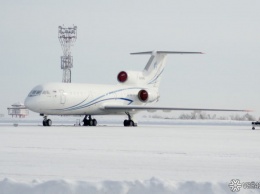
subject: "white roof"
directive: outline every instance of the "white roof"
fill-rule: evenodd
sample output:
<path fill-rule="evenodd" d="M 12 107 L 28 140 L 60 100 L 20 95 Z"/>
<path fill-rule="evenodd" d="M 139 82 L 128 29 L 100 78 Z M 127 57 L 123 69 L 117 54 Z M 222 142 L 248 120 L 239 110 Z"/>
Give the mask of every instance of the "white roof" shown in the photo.
<path fill-rule="evenodd" d="M 24 104 L 20 102 L 15 102 L 17 103 L 12 104 L 12 106 L 19 107 L 24 107 Z"/>

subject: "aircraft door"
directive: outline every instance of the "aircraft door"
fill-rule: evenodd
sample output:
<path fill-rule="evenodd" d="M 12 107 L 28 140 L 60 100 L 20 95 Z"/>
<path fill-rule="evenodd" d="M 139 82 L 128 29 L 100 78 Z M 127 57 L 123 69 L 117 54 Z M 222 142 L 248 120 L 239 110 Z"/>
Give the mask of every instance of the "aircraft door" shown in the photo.
<path fill-rule="evenodd" d="M 64 92 L 64 90 L 60 90 L 60 102 L 61 104 L 65 104 L 66 102 L 66 96 Z"/>

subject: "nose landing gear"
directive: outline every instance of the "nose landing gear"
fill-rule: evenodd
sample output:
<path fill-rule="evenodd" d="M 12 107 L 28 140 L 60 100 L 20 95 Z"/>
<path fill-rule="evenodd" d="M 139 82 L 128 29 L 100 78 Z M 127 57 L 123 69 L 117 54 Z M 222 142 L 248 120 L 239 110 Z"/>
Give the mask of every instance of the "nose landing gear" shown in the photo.
<path fill-rule="evenodd" d="M 52 123 L 51 119 L 47 119 L 47 116 L 44 116 L 43 125 L 44 126 L 51 126 L 52 124 Z"/>
<path fill-rule="evenodd" d="M 97 120 L 96 119 L 92 119 L 91 115 L 86 115 L 83 120 L 83 124 L 84 122 L 83 126 L 96 126 L 97 124 Z"/>

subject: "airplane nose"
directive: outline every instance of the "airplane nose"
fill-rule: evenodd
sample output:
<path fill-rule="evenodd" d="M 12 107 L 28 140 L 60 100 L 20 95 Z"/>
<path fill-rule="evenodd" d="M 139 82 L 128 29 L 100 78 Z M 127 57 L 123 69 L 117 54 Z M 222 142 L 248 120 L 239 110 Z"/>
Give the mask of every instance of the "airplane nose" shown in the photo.
<path fill-rule="evenodd" d="M 27 97 L 24 102 L 25 107 L 30 110 L 34 112 L 38 112 L 41 111 L 41 110 L 43 106 L 43 101 L 37 97 Z"/>
<path fill-rule="evenodd" d="M 28 98 L 27 96 L 24 102 L 25 107 L 28 109 L 30 109 L 30 103 Z"/>
<path fill-rule="evenodd" d="M 30 110 L 32 111 L 35 109 L 35 105 L 38 103 L 35 101 L 36 100 L 29 97 L 27 97 L 24 102 L 25 107 Z"/>

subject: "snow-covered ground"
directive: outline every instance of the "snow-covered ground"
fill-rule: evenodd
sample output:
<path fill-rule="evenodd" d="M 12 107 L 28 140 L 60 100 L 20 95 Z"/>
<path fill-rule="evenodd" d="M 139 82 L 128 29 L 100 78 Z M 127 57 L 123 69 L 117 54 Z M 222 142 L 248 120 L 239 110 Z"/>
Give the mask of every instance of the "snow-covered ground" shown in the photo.
<path fill-rule="evenodd" d="M 88 193 L 208 193 L 231 193 L 228 185 L 232 179 L 238 179 L 242 182 L 260 182 L 259 174 L 260 170 L 260 129 L 252 130 L 249 122 L 238 125 L 238 123 L 226 125 L 195 125 L 167 125 L 161 126 L 155 125 L 134 127 L 136 128 L 113 126 L 84 127 L 62 126 L 45 127 L 37 126 L 0 126 L 0 193 L 7 194 L 12 193 L 48 193 L 75 193 L 79 194 Z M 241 189 L 240 193 L 260 193 L 260 189 Z"/>
<path fill-rule="evenodd" d="M 145 118 L 139 115 L 140 116 L 137 116 L 135 121 L 142 126 L 145 125 L 157 125 L 161 126 L 168 125 L 215 125 L 213 126 L 220 125 L 224 125 L 228 126 L 228 125 L 232 126 L 237 125 L 241 126 L 242 125 L 247 126 L 251 124 L 251 122 L 249 121 L 224 120 L 209 120 L 205 119 L 191 120 L 175 119 L 153 118 Z M 4 118 L 0 118 L 0 126 L 10 126 L 14 124 L 23 125 L 42 126 L 43 117 L 42 119 L 42 117 L 37 115 L 38 116 L 32 116 L 25 118 L 10 118 L 12 117 Z M 97 116 L 93 117 L 96 118 L 99 126 L 123 126 L 123 120 L 128 118 L 126 117 L 128 116 L 111 116 L 108 115 L 104 116 Z M 80 121 L 83 125 L 82 121 L 84 117 L 85 116 L 62 116 L 64 117 L 58 116 L 50 116 L 50 118 L 53 122 L 53 125 L 66 126 L 72 126 Z"/>

